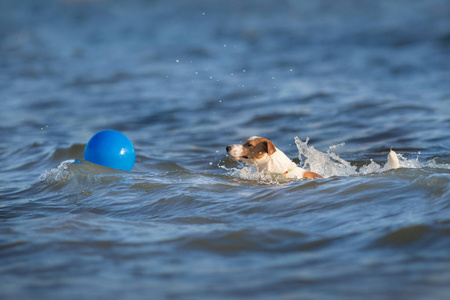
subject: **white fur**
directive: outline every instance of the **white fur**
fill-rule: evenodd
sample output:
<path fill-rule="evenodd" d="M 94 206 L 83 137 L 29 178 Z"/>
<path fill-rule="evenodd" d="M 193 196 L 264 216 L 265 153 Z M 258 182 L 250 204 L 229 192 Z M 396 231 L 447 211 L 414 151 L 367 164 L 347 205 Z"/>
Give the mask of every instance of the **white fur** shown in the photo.
<path fill-rule="evenodd" d="M 387 157 L 387 165 L 388 169 L 396 169 L 400 167 L 398 157 L 396 153 L 391 148 L 390 152 Z"/>
<path fill-rule="evenodd" d="M 258 159 L 246 160 L 249 164 L 253 165 L 258 168 L 260 172 L 268 172 L 274 174 L 284 175 L 288 178 L 296 178 L 298 179 L 303 178 L 303 175 L 306 170 L 299 167 L 292 161 L 280 150 L 276 147 L 276 151 L 270 156 L 266 154 L 262 159 Z"/>
<path fill-rule="evenodd" d="M 258 159 L 248 159 L 240 158 L 243 149 L 243 145 L 232 145 L 229 154 L 237 159 L 241 160 L 257 168 L 259 172 L 267 172 L 273 174 L 285 175 L 288 178 L 293 178 L 298 179 L 303 178 L 303 175 L 306 170 L 299 167 L 285 155 L 282 151 L 277 148 L 275 152 L 271 155 L 265 154 L 262 158 Z M 248 140 L 251 140 L 258 137 L 253 137 Z"/>
<path fill-rule="evenodd" d="M 233 145 L 232 144 L 231 149 L 228 153 L 236 159 L 240 159 L 240 157 L 242 154 L 244 147 L 241 145 Z"/>

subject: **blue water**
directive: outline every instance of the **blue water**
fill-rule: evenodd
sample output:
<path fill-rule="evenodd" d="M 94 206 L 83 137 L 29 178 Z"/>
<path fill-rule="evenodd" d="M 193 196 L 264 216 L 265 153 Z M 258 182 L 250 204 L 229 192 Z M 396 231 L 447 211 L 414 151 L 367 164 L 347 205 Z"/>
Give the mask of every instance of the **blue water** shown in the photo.
<path fill-rule="evenodd" d="M 68 1 L 0 0 L 0 299 L 449 299 L 450 288 L 450 0 L 410 1 L 252 1 L 158 1 Z M 306 181 L 286 181 L 270 178 L 226 156 L 225 145 L 239 143 L 254 135 L 266 137 L 301 166 L 320 171 L 326 178 Z M 84 162 L 74 165 L 74 159 L 83 160 L 84 146 L 96 132 L 111 128 L 126 133 L 136 148 L 137 160 L 132 172 L 117 171 Z M 390 148 L 400 154 L 401 169 L 382 170 Z"/>

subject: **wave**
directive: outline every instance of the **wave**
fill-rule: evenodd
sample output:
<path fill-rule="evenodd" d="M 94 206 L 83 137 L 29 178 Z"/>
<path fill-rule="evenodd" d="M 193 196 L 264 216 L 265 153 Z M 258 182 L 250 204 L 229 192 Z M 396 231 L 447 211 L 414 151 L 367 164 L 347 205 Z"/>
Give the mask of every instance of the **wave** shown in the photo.
<path fill-rule="evenodd" d="M 37 182 L 45 182 L 50 184 L 55 183 L 68 182 L 74 178 L 90 180 L 111 181 L 117 181 L 123 178 L 119 174 L 123 172 L 98 165 L 85 161 L 71 159 L 62 162 L 55 168 L 46 171 L 37 178 Z"/>

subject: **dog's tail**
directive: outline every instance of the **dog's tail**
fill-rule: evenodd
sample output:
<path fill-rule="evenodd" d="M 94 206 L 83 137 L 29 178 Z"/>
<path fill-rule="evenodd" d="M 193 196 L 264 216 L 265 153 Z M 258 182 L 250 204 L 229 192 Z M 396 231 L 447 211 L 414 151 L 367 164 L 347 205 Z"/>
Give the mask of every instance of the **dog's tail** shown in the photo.
<path fill-rule="evenodd" d="M 396 152 L 391 149 L 387 157 L 387 162 L 385 168 L 386 169 L 396 169 L 400 167 L 399 160 L 397 155 Z"/>

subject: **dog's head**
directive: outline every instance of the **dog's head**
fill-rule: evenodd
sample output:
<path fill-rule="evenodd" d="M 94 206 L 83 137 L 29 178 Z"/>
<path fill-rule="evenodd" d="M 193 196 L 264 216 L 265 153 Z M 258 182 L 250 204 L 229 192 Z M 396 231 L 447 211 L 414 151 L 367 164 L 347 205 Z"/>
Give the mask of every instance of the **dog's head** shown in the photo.
<path fill-rule="evenodd" d="M 241 145 L 236 144 L 227 146 L 226 149 L 227 153 L 235 159 L 240 160 L 247 162 L 262 160 L 268 157 L 276 152 L 276 148 L 273 143 L 269 140 L 264 138 L 258 137 L 252 137 L 248 139 Z"/>

